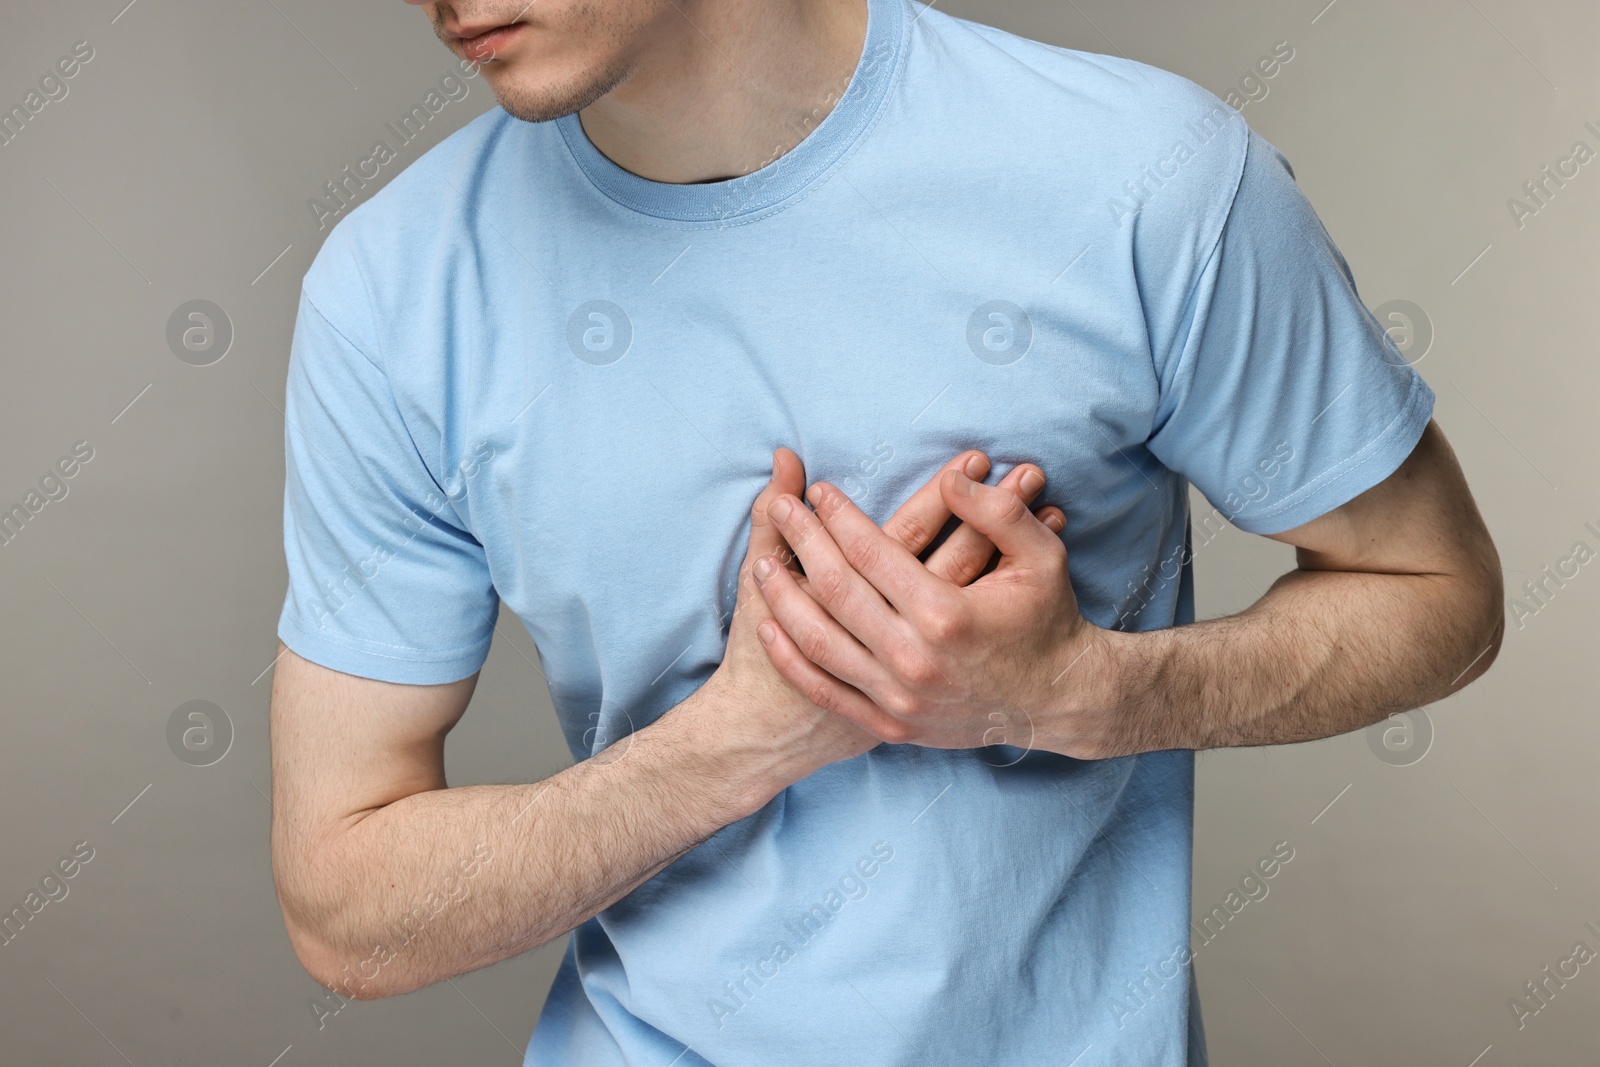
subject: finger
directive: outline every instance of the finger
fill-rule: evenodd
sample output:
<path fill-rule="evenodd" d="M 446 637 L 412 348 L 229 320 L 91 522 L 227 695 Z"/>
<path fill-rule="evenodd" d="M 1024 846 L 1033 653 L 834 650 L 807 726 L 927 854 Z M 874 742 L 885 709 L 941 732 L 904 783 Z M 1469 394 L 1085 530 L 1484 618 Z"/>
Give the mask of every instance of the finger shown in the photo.
<path fill-rule="evenodd" d="M 898 647 L 905 641 L 896 612 L 873 585 L 852 567 L 820 519 L 804 504 L 793 497 L 779 494 L 769 506 L 768 513 L 787 544 L 798 557 L 808 581 L 807 590 L 812 598 L 853 636 L 876 654 Z"/>
<path fill-rule="evenodd" d="M 966 585 L 983 573 L 992 557 L 996 547 L 990 539 L 970 524 L 961 523 L 929 557 L 926 563 L 929 571 L 958 586 Z M 998 483 L 998 487 L 1014 492 L 1026 503 L 1032 503 L 1046 483 L 1043 471 L 1034 464 L 1018 464 Z"/>
<path fill-rule="evenodd" d="M 777 565 L 772 556 L 756 560 L 754 572 L 762 597 L 775 619 L 806 659 L 837 679 L 876 698 L 888 692 L 894 682 L 882 662 L 814 599 L 815 579 L 811 583 L 812 592 L 802 589 L 791 572 Z"/>
<path fill-rule="evenodd" d="M 894 732 L 898 727 L 898 722 L 881 709 L 869 698 L 812 663 L 779 624 L 769 619 L 758 626 L 757 633 L 772 665 L 792 687 L 814 705 L 825 712 L 837 714 L 881 739 L 885 732 Z"/>
<path fill-rule="evenodd" d="M 798 568 L 782 537 L 767 515 L 767 506 L 780 494 L 798 495 L 804 488 L 804 470 L 802 462 L 792 450 L 780 447 L 773 452 L 773 470 L 769 481 L 752 505 L 750 516 L 751 530 L 743 569 L 747 571 L 750 564 L 762 555 L 775 554 L 792 566 Z"/>
<path fill-rule="evenodd" d="M 820 520 L 850 566 L 899 612 L 906 615 L 916 615 L 920 609 L 939 602 L 952 592 L 950 585 L 931 574 L 907 547 L 887 534 L 836 487 L 826 482 L 817 482 L 806 492 Z"/>
<path fill-rule="evenodd" d="M 766 510 L 768 505 L 779 493 L 793 491 L 794 485 L 804 485 L 803 464 L 794 452 L 786 448 L 777 448 L 773 454 L 773 468 L 769 481 L 752 504 L 747 550 L 737 573 L 737 589 L 733 609 L 734 618 L 749 619 L 748 625 L 770 618 L 770 611 L 760 595 L 752 571 L 755 560 L 772 554 L 792 568 L 798 568 L 798 562 L 772 524 Z"/>
<path fill-rule="evenodd" d="M 1035 510 L 1034 514 L 1049 530 L 1059 538 L 1065 527 L 1065 515 L 1057 508 L 1047 506 Z M 975 577 L 964 584 L 969 584 L 973 580 L 990 572 L 999 560 L 991 556 Z"/>
<path fill-rule="evenodd" d="M 1021 498 L 1009 491 L 976 482 L 955 471 L 947 471 L 941 478 L 941 491 L 953 514 L 976 529 L 994 543 L 1003 556 L 996 569 L 1053 555 L 1062 551 L 1061 541 L 1028 508 Z"/>
<path fill-rule="evenodd" d="M 935 539 L 952 516 L 937 487 L 944 470 L 963 470 L 969 477 L 980 480 L 988 474 L 991 462 L 981 451 L 967 451 L 956 456 L 908 498 L 882 527 L 884 532 L 901 543 L 914 555 L 919 555 Z"/>

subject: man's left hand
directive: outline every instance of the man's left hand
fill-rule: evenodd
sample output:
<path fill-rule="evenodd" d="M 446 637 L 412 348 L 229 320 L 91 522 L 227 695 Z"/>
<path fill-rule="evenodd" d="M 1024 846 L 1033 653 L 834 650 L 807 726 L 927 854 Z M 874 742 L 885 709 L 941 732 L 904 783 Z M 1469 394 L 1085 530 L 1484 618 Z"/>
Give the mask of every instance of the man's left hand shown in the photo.
<path fill-rule="evenodd" d="M 835 486 L 819 481 L 806 492 L 815 511 L 788 494 L 773 500 L 767 512 L 804 567 L 805 586 L 772 555 L 757 561 L 754 573 L 780 629 L 765 649 L 778 671 L 813 698 L 887 742 L 951 748 L 998 744 L 1043 748 L 1084 759 L 1119 754 L 1115 715 L 1087 695 L 1095 687 L 1082 684 L 1100 664 L 1103 631 L 1082 618 L 1069 578 L 1066 550 L 1058 534 L 1009 490 L 982 484 L 950 469 L 938 486 L 951 513 L 991 539 L 1002 555 L 994 570 L 962 588 L 934 575 L 904 546 L 881 530 Z M 1022 477 L 1043 483 L 1044 474 L 1031 464 Z M 818 686 L 815 667 L 832 677 Z"/>

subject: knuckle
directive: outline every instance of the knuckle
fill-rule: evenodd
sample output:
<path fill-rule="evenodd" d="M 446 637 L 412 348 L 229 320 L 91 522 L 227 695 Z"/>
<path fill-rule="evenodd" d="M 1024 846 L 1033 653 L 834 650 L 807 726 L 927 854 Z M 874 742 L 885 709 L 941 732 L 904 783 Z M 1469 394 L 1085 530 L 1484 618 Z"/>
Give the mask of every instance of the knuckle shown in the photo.
<path fill-rule="evenodd" d="M 995 518 L 1001 522 L 1008 524 L 1019 522 L 1025 515 L 1029 514 L 1029 510 L 1025 502 L 1014 493 L 1008 491 L 991 497 L 993 502 L 991 506 Z"/>
<path fill-rule="evenodd" d="M 876 573 L 883 562 L 884 556 L 881 546 L 867 539 L 854 539 L 847 547 L 847 559 L 856 570 L 863 574 Z"/>
<path fill-rule="evenodd" d="M 843 574 L 835 568 L 828 568 L 813 576 L 811 580 L 811 587 L 819 602 L 830 607 L 838 606 L 845 599 L 848 584 Z"/>
<path fill-rule="evenodd" d="M 835 710 L 836 699 L 833 686 L 827 679 L 816 679 L 805 683 L 803 690 L 803 695 L 811 704 L 820 709 L 827 711 Z"/>
<path fill-rule="evenodd" d="M 952 605 L 940 603 L 927 608 L 920 629 L 929 642 L 938 645 L 946 644 L 960 637 L 965 630 L 965 620 L 959 608 Z"/>
<path fill-rule="evenodd" d="M 901 543 L 909 548 L 920 548 L 931 542 L 931 533 L 927 524 L 920 517 L 909 515 L 895 517 L 887 531 Z"/>
<path fill-rule="evenodd" d="M 939 671 L 929 658 L 909 648 L 896 657 L 896 671 L 903 680 L 915 686 L 922 687 L 935 683 L 939 678 Z"/>
<path fill-rule="evenodd" d="M 918 656 L 907 644 L 901 644 L 886 654 L 887 664 L 895 677 L 909 683 L 916 684 L 919 680 L 918 676 L 922 667 L 922 657 Z"/>
<path fill-rule="evenodd" d="M 797 645 L 805 657 L 812 662 L 819 664 L 823 662 L 827 655 L 829 643 L 826 632 L 821 627 L 811 627 L 801 638 Z"/>
<path fill-rule="evenodd" d="M 910 742 L 915 736 L 915 731 L 910 724 L 898 721 L 893 721 L 880 727 L 875 732 L 883 741 L 893 744 L 904 744 Z"/>
<path fill-rule="evenodd" d="M 884 709 L 897 718 L 906 718 L 916 715 L 920 709 L 920 702 L 909 692 L 902 689 L 895 689 L 884 696 L 882 703 Z"/>
<path fill-rule="evenodd" d="M 986 540 L 983 545 L 975 545 L 963 548 L 955 557 L 952 567 L 952 579 L 954 584 L 963 586 L 969 584 L 982 570 L 992 552 L 992 546 Z"/>

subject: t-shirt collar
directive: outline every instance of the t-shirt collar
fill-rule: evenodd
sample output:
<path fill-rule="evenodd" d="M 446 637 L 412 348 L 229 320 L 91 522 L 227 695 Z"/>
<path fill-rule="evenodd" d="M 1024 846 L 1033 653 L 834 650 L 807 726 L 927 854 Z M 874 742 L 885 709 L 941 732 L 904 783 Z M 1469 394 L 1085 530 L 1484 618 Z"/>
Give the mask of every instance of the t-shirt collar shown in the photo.
<path fill-rule="evenodd" d="M 882 104 L 904 50 L 905 0 L 867 0 L 868 20 L 861 57 L 842 96 L 817 126 L 787 153 L 753 172 L 723 181 L 694 184 L 665 183 L 643 178 L 617 165 L 596 148 L 585 133 L 576 112 L 554 120 L 576 163 L 594 186 L 621 206 L 655 217 L 683 222 L 719 224 L 737 219 L 745 222 L 794 196 L 833 169 L 871 125 Z"/>

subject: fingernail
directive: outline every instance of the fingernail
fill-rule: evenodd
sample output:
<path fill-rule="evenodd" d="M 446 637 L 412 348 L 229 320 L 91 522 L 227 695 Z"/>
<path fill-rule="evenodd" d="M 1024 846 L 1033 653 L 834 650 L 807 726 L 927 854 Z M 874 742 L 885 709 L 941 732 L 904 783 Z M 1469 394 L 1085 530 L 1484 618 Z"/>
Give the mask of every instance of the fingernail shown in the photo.
<path fill-rule="evenodd" d="M 1044 524 L 1054 533 L 1059 534 L 1064 530 L 1064 519 L 1058 515 L 1053 513 L 1044 520 Z"/>
<path fill-rule="evenodd" d="M 777 570 L 777 565 L 771 556 L 763 556 L 757 560 L 754 566 L 754 572 L 758 582 L 763 582 L 770 578 Z"/>
<path fill-rule="evenodd" d="M 975 494 L 977 484 L 976 480 L 961 477 L 957 476 L 950 479 L 953 484 L 953 490 L 958 496 L 969 497 Z"/>
<path fill-rule="evenodd" d="M 774 522 L 783 523 L 788 519 L 792 509 L 788 496 L 781 496 L 768 507 L 768 515 Z"/>
<path fill-rule="evenodd" d="M 761 622 L 757 629 L 757 636 L 763 645 L 770 645 L 775 638 L 776 624 L 769 620 Z"/>
<path fill-rule="evenodd" d="M 1033 494 L 1043 487 L 1045 480 L 1044 476 L 1036 470 L 1030 468 L 1021 475 L 1019 482 L 1019 487 L 1024 494 Z"/>
<path fill-rule="evenodd" d="M 819 504 L 822 494 L 820 486 L 814 484 L 806 490 L 806 497 L 814 506 Z"/>
<path fill-rule="evenodd" d="M 964 466 L 965 473 L 974 480 L 981 480 L 987 472 L 988 462 L 984 455 L 978 453 L 969 458 Z"/>

